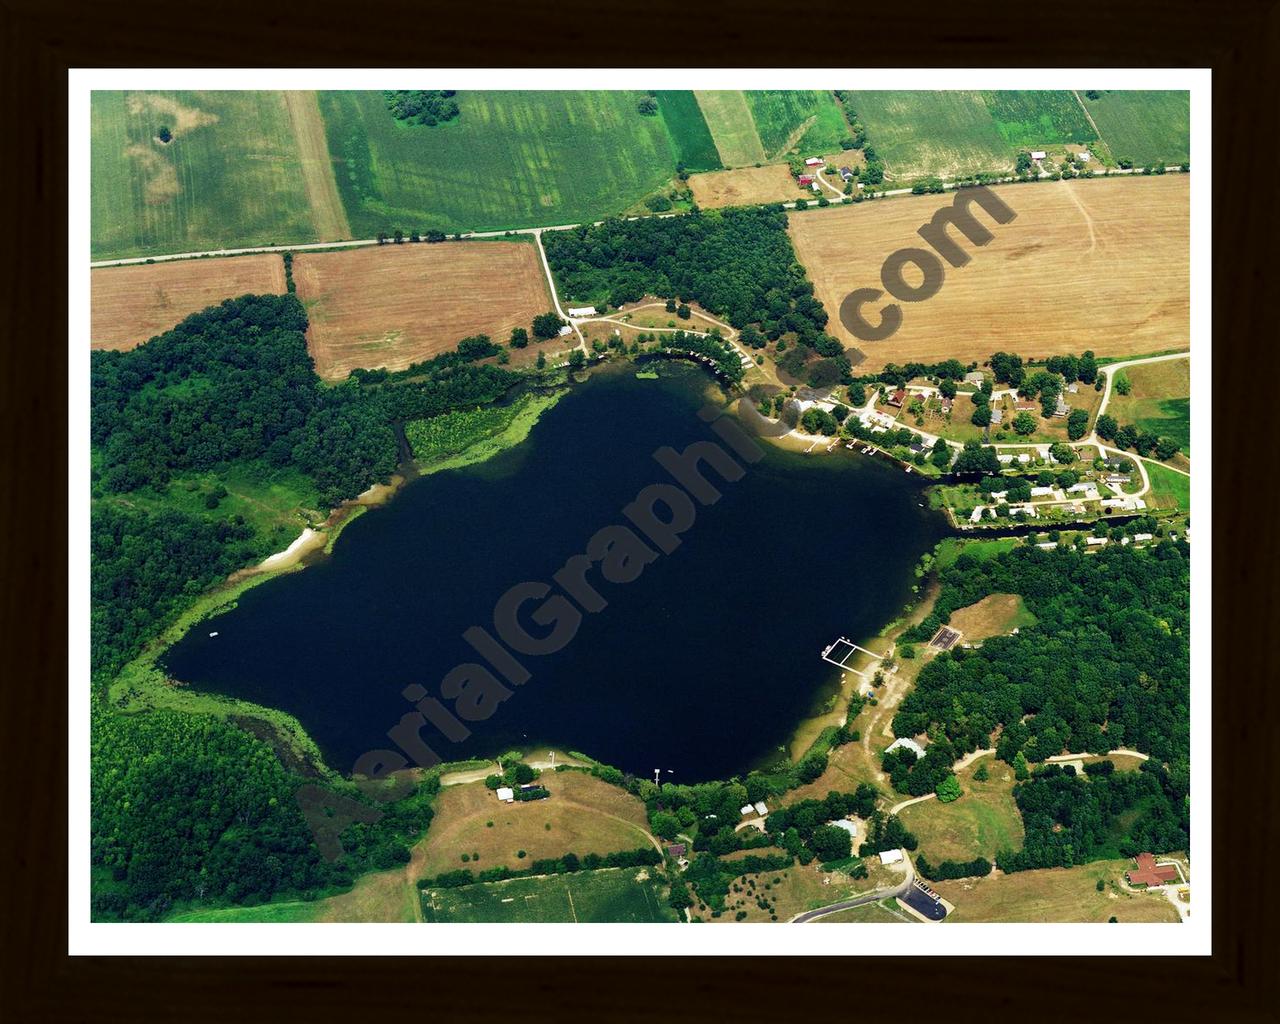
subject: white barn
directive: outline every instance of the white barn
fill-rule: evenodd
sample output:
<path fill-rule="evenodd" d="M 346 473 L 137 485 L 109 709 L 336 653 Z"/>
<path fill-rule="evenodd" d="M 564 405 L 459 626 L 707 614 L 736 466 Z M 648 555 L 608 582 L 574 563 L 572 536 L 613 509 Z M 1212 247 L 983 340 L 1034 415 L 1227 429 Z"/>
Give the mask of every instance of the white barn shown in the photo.
<path fill-rule="evenodd" d="M 569 317 L 584 317 L 597 315 L 597 310 L 593 305 L 584 307 L 568 308 L 567 313 Z"/>

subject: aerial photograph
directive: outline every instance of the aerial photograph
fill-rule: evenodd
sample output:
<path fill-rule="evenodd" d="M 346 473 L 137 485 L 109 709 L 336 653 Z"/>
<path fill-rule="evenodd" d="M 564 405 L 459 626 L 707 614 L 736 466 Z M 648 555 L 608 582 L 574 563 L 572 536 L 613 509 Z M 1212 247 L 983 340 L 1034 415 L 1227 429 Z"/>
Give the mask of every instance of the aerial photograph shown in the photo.
<path fill-rule="evenodd" d="M 1191 91 L 1100 89 L 885 91 L 864 71 L 861 89 L 108 90 L 87 92 L 87 246 L 71 254 L 89 278 L 88 342 L 73 335 L 73 360 L 87 358 L 86 518 L 87 677 L 70 691 L 88 710 L 87 819 L 87 900 L 71 909 L 94 925 L 262 924 L 916 924 L 964 937 L 967 924 L 1165 924 L 1186 935 L 1193 911 L 1191 469 L 1193 187 Z"/>

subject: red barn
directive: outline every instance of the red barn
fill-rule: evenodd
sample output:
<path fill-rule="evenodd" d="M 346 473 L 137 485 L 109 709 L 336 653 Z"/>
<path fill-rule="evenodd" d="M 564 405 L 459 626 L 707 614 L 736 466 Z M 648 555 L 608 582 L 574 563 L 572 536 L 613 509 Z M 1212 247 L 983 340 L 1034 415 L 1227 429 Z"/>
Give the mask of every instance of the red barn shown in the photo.
<path fill-rule="evenodd" d="M 809 175 L 800 175 L 798 178 L 798 183 L 802 186 L 806 186 L 811 185 L 814 179 Z"/>

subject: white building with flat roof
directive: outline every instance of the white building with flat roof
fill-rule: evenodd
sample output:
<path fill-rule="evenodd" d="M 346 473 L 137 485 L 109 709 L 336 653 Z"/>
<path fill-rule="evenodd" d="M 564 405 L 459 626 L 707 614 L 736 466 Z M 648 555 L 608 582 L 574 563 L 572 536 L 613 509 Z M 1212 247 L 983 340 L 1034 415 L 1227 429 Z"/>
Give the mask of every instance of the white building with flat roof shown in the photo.
<path fill-rule="evenodd" d="M 902 851 L 898 849 L 884 851 L 878 854 L 882 865 L 888 865 L 902 862 L 904 858 Z"/>
<path fill-rule="evenodd" d="M 501 802 L 514 802 L 514 790 L 509 787 L 499 787 L 496 792 L 497 799 Z"/>
<path fill-rule="evenodd" d="M 566 313 L 571 317 L 580 317 L 593 316 L 597 314 L 597 309 L 593 306 L 568 308 Z"/>

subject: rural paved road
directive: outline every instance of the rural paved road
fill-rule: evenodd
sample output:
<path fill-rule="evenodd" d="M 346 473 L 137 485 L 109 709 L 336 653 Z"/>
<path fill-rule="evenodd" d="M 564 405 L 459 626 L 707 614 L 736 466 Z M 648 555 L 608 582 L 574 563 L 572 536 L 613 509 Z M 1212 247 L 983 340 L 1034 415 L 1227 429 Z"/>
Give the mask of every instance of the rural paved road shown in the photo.
<path fill-rule="evenodd" d="M 841 901 L 796 915 L 787 923 L 798 924 L 809 923 L 822 917 L 868 904 L 892 896 L 899 896 L 907 890 L 914 880 L 914 869 L 910 859 L 905 853 L 903 862 L 906 866 L 905 880 L 895 887 L 880 889 L 866 894 Z"/>
<path fill-rule="evenodd" d="M 378 238 L 327 241 L 307 243 L 278 244 L 231 248 L 210 249 L 201 251 L 90 261 L 90 268 L 100 268 L 212 257 L 219 257 L 290 251 L 301 252 L 379 245 Z M 584 225 L 578 224 L 563 224 L 532 227 L 482 231 L 460 232 L 461 238 L 498 238 L 508 235 L 539 234 L 546 231 L 570 230 Z M 913 194 L 908 187 L 875 193 L 877 198 L 894 197 Z M 1110 176 L 1120 176 L 1141 173 L 1140 169 L 1113 169 Z M 653 215 L 660 219 L 681 216 L 676 212 Z M 790 209 L 795 208 L 795 201 L 781 203 L 783 208 Z M 955 182 L 947 182 L 944 187 L 953 189 Z M 845 202 L 831 202 L 831 206 L 842 206 Z M 1176 169 L 1170 169 L 1168 173 L 1183 173 Z M 591 226 L 600 225 L 603 221 L 594 221 Z M 638 217 L 623 218 L 630 220 L 646 219 Z M 840 195 L 841 201 L 851 198 Z M 396 244 L 389 241 L 381 244 Z M 1006 183 L 1017 179 L 1009 178 Z"/>

